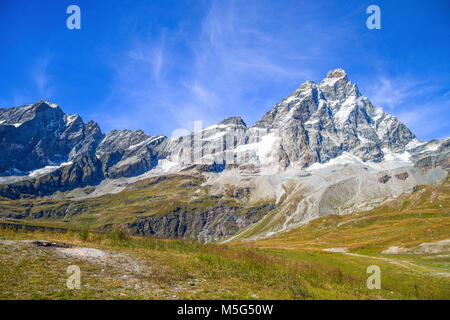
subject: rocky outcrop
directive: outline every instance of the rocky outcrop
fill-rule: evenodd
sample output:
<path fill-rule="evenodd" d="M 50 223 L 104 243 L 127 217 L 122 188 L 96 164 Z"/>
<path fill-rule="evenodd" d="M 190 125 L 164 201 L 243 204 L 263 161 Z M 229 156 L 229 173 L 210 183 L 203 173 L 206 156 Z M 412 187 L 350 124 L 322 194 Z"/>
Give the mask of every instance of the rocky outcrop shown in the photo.
<path fill-rule="evenodd" d="M 269 211 L 274 208 L 273 203 L 256 207 L 252 207 L 243 211 L 240 207 L 223 205 L 210 207 L 203 211 L 199 212 L 194 212 L 180 208 L 164 214 L 147 217 L 139 221 L 127 224 L 133 234 L 142 235 L 152 235 L 157 237 L 168 238 L 172 237 L 177 238 L 191 238 L 204 241 L 213 241 L 236 234 L 239 231 L 257 222 Z"/>
<path fill-rule="evenodd" d="M 388 182 L 391 178 L 392 177 L 388 175 L 384 175 L 378 179 L 379 182 L 384 184 Z"/>
<path fill-rule="evenodd" d="M 396 173 L 395 177 L 400 180 L 405 181 L 409 176 L 410 175 L 406 172 L 401 172 L 403 173 L 397 174 Z"/>
<path fill-rule="evenodd" d="M 448 172 L 450 172 L 450 139 L 448 138 L 439 141 L 431 141 L 416 149 L 412 157 L 416 167 L 424 171 L 432 169 L 438 167 L 442 168 Z"/>
<path fill-rule="evenodd" d="M 242 169 L 252 164 L 256 170 L 265 166 L 283 170 L 291 166 L 309 167 L 315 163 L 324 163 L 345 153 L 349 153 L 365 161 L 382 162 L 388 153 L 403 153 L 410 142 L 415 141 L 415 137 L 407 127 L 394 117 L 373 106 L 368 99 L 360 93 L 356 85 L 349 81 L 344 70 L 337 69 L 329 72 L 326 78 L 318 84 L 310 81 L 305 82 L 292 94 L 280 102 L 252 127 L 248 127 L 240 117 L 227 118 L 219 123 L 187 136 L 167 141 L 164 154 L 160 153 L 160 159 L 167 159 L 176 164 L 178 170 L 196 164 L 215 164 L 227 167 L 236 166 Z"/>
<path fill-rule="evenodd" d="M 246 123 L 244 121 L 241 117 L 230 117 L 218 123 L 218 125 L 227 125 L 231 124 L 234 125 L 238 125 L 242 126 L 247 127 Z"/>
<path fill-rule="evenodd" d="M 15 198 L 21 195 L 47 195 L 53 192 L 96 184 L 104 178 L 130 177 L 144 172 L 155 166 L 158 161 L 158 152 L 155 148 L 167 139 L 162 136 L 150 137 L 140 130 L 135 131 L 125 130 L 115 130 L 104 136 L 96 123 L 91 121 L 85 124 L 79 115 L 65 114 L 58 106 L 46 101 L 40 101 L 35 104 L 16 108 L 0 109 L 0 146 L 2 150 L 2 156 L 0 160 L 0 170 L 2 176 L 22 176 L 18 178 L 11 178 L 11 183 L 4 181 L 9 185 L 0 187 L 2 196 Z M 29 175 L 30 170 L 48 168 L 44 170 L 35 172 Z"/>
<path fill-rule="evenodd" d="M 6 197 L 12 199 L 16 199 L 22 196 L 42 196 L 49 195 L 57 191 L 63 191 L 85 186 L 98 184 L 104 178 L 102 170 L 101 162 L 94 156 L 85 155 L 78 160 L 71 164 L 57 169 L 50 173 L 40 177 L 11 184 L 0 185 L 0 196 Z"/>

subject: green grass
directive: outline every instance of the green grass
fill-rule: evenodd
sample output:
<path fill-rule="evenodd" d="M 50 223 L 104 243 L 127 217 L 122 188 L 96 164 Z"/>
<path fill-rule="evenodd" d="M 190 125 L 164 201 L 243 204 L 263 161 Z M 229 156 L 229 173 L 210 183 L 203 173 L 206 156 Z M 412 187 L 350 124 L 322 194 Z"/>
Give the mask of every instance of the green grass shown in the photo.
<path fill-rule="evenodd" d="M 203 181 L 199 176 L 168 176 L 140 181 L 117 194 L 82 200 L 23 199 L 15 201 L 0 198 L 0 215 L 23 217 L 19 224 L 66 228 L 65 233 L 46 230 L 31 231 L 0 228 L 0 239 L 39 239 L 63 242 L 83 247 L 96 248 L 117 254 L 118 260 L 113 263 L 102 263 L 88 259 L 58 256 L 54 251 L 18 241 L 13 245 L 0 243 L 0 299 L 450 299 L 450 278 L 438 275 L 450 271 L 450 258 L 448 254 L 417 254 L 387 255 L 380 253 L 391 246 L 411 248 L 423 243 L 447 239 L 450 233 L 449 196 L 450 187 L 448 177 L 440 186 L 422 186 L 414 193 L 402 196 L 373 210 L 340 216 L 332 215 L 315 219 L 306 225 L 272 237 L 256 241 L 245 241 L 245 237 L 260 233 L 265 223 L 257 224 L 228 244 L 203 244 L 192 241 L 135 237 L 127 234 L 126 224 L 147 217 L 182 210 L 195 214 L 219 206 L 236 209 L 233 214 L 244 215 L 254 214 L 255 219 L 276 214 L 278 209 L 270 211 L 270 201 L 249 205 L 233 197 L 234 189 L 224 196 L 211 196 L 207 189 L 199 187 Z M 82 271 L 82 290 L 68 290 L 64 284 L 67 278 L 66 269 L 69 264 L 78 264 Z M 368 265 L 378 265 L 382 270 L 381 290 L 369 290 L 366 285 Z M 327 252 L 321 249 L 343 247 L 360 256 Z M 136 272 L 130 259 L 144 268 Z M 281 218 L 274 223 L 283 223 Z M 231 230 L 235 225 L 227 225 Z"/>
<path fill-rule="evenodd" d="M 384 298 L 407 299 L 419 299 L 450 298 L 450 255 L 448 250 L 438 253 L 410 254 L 382 254 L 383 251 L 392 246 L 407 248 L 413 248 L 425 242 L 434 242 L 450 238 L 450 216 L 447 209 L 450 205 L 450 187 L 448 177 L 438 186 L 422 186 L 412 194 L 405 194 L 374 209 L 369 211 L 345 215 L 331 215 L 315 219 L 305 225 L 271 237 L 253 241 L 244 239 L 259 230 L 252 229 L 243 233 L 228 245 L 235 247 L 254 248 L 264 248 L 265 252 L 304 262 L 313 262 L 325 267 L 338 267 L 346 276 L 357 277 L 364 273 L 368 265 L 373 264 L 379 265 L 382 270 L 382 286 L 387 292 L 379 294 Z M 350 254 L 323 252 L 324 248 L 345 248 Z M 352 252 L 363 256 L 351 256 Z"/>
<path fill-rule="evenodd" d="M 67 260 L 48 252 L 35 256 L 29 251 L 14 252 L 6 244 L 0 247 L 4 254 L 0 254 L 0 298 L 5 299 L 170 299 L 174 297 L 184 299 L 449 299 L 448 282 L 406 269 L 396 267 L 386 262 L 357 257 L 349 257 L 339 254 L 308 250 L 258 249 L 241 248 L 212 244 L 204 245 L 197 242 L 131 237 L 119 231 L 109 234 L 73 232 L 29 231 L 17 231 L 0 229 L 0 239 L 40 239 L 71 243 L 78 246 L 97 248 L 122 253 L 147 266 L 149 270 L 134 275 L 145 289 L 127 288 L 127 281 L 123 280 L 123 270 L 118 270 L 111 266 L 96 264 L 83 259 Z M 67 265 L 75 263 L 82 269 L 82 290 L 68 290 L 65 286 Z M 382 290 L 369 290 L 366 286 L 366 267 L 371 264 L 378 264 L 382 270 Z M 195 287 L 187 284 L 191 281 L 195 282 Z"/>

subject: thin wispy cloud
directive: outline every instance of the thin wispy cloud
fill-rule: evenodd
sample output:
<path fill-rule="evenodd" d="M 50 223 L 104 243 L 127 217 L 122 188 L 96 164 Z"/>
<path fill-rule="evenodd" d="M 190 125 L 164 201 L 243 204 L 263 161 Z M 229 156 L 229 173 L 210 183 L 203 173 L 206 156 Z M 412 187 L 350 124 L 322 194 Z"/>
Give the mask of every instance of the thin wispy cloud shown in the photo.
<path fill-rule="evenodd" d="M 49 54 L 35 57 L 29 69 L 27 70 L 24 82 L 28 84 L 27 86 L 15 86 L 10 89 L 9 94 L 10 98 L 0 100 L 0 103 L 5 106 L 21 106 L 26 104 L 30 104 L 42 99 L 50 100 L 54 98 L 55 91 L 55 87 L 53 79 L 49 69 L 52 62 L 52 58 Z"/>
<path fill-rule="evenodd" d="M 0 101 L 7 105 L 17 105 L 34 102 L 39 99 L 52 99 L 67 111 L 80 113 L 84 119 L 97 120 L 104 132 L 114 129 L 141 129 L 150 134 L 164 134 L 170 136 L 175 129 L 182 128 L 193 130 L 193 121 L 202 121 L 204 126 L 212 125 L 230 116 L 240 116 L 251 126 L 277 103 L 290 94 L 306 80 L 321 81 L 330 69 L 343 68 L 366 96 L 376 105 L 397 116 L 401 115 L 406 123 L 418 123 L 410 113 L 424 103 L 436 104 L 436 108 L 444 104 L 446 91 L 441 88 L 448 82 L 448 73 L 442 62 L 448 47 L 443 43 L 430 57 L 430 52 L 420 48 L 412 49 L 408 33 L 395 21 L 399 29 L 395 29 L 385 14 L 381 31 L 368 30 L 365 23 L 367 17 L 365 5 L 359 2 L 288 0 L 282 2 L 253 0 L 243 1 L 213 1 L 180 2 L 176 4 L 140 2 L 131 8 L 120 3 L 108 4 L 111 9 L 96 21 L 85 20 L 87 26 L 78 33 L 69 33 L 64 29 L 47 48 L 36 40 L 21 52 L 13 52 L 10 56 L 22 54 L 21 59 L 25 61 L 21 69 L 6 66 L 15 82 L 3 80 L 4 93 Z M 40 52 L 51 52 L 51 56 L 43 54 L 38 58 L 28 54 L 36 46 Z M 427 31 L 422 31 L 421 40 L 428 39 Z M 433 136 L 433 132 L 444 132 L 442 128 L 429 133 L 425 137 Z M 386 3 L 382 12 L 389 12 Z M 119 21 L 110 25 L 109 20 Z"/>
<path fill-rule="evenodd" d="M 382 75 L 375 77 L 365 89 L 364 93 L 371 101 L 375 106 L 380 107 L 399 118 L 412 132 L 422 139 L 428 139 L 432 137 L 434 132 L 445 132 L 437 138 L 442 138 L 450 135 L 450 121 L 446 115 L 450 109 L 450 100 L 446 95 L 446 89 L 444 84 L 430 79 L 417 78 L 412 75 L 405 75 L 388 77 L 384 72 L 380 71 Z"/>
<path fill-rule="evenodd" d="M 50 100 L 53 96 L 54 92 L 54 87 L 52 84 L 49 72 L 49 67 L 52 60 L 51 56 L 43 56 L 36 61 L 32 69 L 31 73 L 31 77 L 35 85 L 38 94 L 42 97 Z"/>
<path fill-rule="evenodd" d="M 415 79 L 411 76 L 394 77 L 390 78 L 386 76 L 380 76 L 372 81 L 372 85 L 367 88 L 367 94 L 373 103 L 378 106 L 383 108 L 394 109 L 402 105 L 407 101 L 419 96 L 424 96 L 439 90 L 439 87 L 429 81 Z"/>
<path fill-rule="evenodd" d="M 409 108 L 402 110 L 396 116 L 411 129 L 411 131 L 419 137 L 426 137 L 427 140 L 432 136 L 434 132 L 441 131 L 441 135 L 435 138 L 441 139 L 450 136 L 450 120 L 443 115 L 450 110 L 450 100 L 443 103 L 425 103 L 421 105 L 414 105 Z"/>
<path fill-rule="evenodd" d="M 140 70 L 149 74 L 149 80 L 153 79 L 155 81 L 159 80 L 161 71 L 163 67 L 164 61 L 164 44 L 162 39 L 161 43 L 157 45 L 149 45 L 142 43 L 140 39 L 132 50 L 126 52 L 125 58 L 126 60 L 125 66 L 126 66 L 125 72 L 135 71 L 136 68 L 145 68 Z"/>
<path fill-rule="evenodd" d="M 200 120 L 207 126 L 222 120 L 224 116 L 238 115 L 243 108 L 249 108 L 242 103 L 256 103 L 249 94 L 256 93 L 260 88 L 252 86 L 256 79 L 266 78 L 273 79 L 307 79 L 313 75 L 309 67 L 294 65 L 292 59 L 305 58 L 305 52 L 298 56 L 287 50 L 284 58 L 280 42 L 271 36 L 260 31 L 249 23 L 253 19 L 241 19 L 232 2 L 212 2 L 206 12 L 196 35 L 177 36 L 183 32 L 173 32 L 174 36 L 168 37 L 164 31 L 158 41 L 149 41 L 139 37 L 133 41 L 132 47 L 111 59 L 110 66 L 114 70 L 115 78 L 105 105 L 110 105 L 113 100 L 124 107 L 132 104 L 134 108 L 120 118 L 120 111 L 104 118 L 110 126 L 130 124 L 132 129 L 141 126 L 147 128 L 156 122 L 172 123 L 171 130 L 182 127 L 192 130 L 192 122 Z M 160 109 L 158 113 L 153 113 L 153 117 L 141 117 L 146 111 Z M 261 115 L 271 106 L 259 105 Z M 180 46 L 189 50 L 183 54 L 178 53 Z M 249 121 L 257 121 L 256 117 Z"/>
<path fill-rule="evenodd" d="M 239 74 L 254 74 L 298 78 L 312 76 L 313 72 L 307 67 L 291 63 L 292 54 L 286 47 L 285 39 L 276 39 L 271 35 L 259 31 L 256 24 L 252 24 L 256 18 L 246 13 L 244 19 L 238 9 L 233 6 L 234 2 L 222 3 L 224 2 L 213 2 L 202 25 L 202 35 L 195 45 L 197 53 L 197 64 L 201 70 L 213 62 L 219 62 L 218 67 L 226 68 L 226 73 L 232 76 Z M 304 59 L 307 52 L 306 48 L 301 54 Z"/>

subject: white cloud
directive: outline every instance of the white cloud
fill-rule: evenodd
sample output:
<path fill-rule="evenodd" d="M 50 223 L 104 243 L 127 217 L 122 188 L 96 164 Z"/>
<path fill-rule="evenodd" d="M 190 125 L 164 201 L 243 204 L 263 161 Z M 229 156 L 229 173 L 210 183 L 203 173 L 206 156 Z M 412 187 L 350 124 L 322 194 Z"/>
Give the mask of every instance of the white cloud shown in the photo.
<path fill-rule="evenodd" d="M 394 77 L 390 78 L 386 76 L 380 76 L 371 82 L 373 83 L 367 88 L 367 95 L 374 105 L 384 108 L 394 109 L 399 107 L 406 102 L 411 101 L 414 97 L 418 97 L 426 95 L 438 89 L 435 85 L 423 80 L 417 80 L 410 76 Z"/>
<path fill-rule="evenodd" d="M 38 59 L 35 63 L 31 71 L 31 77 L 35 85 L 37 93 L 41 99 L 46 99 L 51 100 L 54 94 L 54 87 L 52 84 L 50 75 L 48 70 L 52 59 L 48 54 Z"/>
<path fill-rule="evenodd" d="M 126 52 L 126 56 L 125 69 L 126 72 L 133 71 L 137 68 L 144 68 L 139 71 L 144 72 L 148 72 L 151 77 L 156 81 L 160 79 L 160 75 L 163 67 L 164 61 L 164 44 L 162 43 L 155 45 L 151 45 L 138 41 L 133 47 L 130 51 Z"/>
<path fill-rule="evenodd" d="M 431 77 L 426 79 L 415 77 L 410 74 L 404 74 L 400 76 L 388 76 L 380 71 L 381 75 L 369 80 L 370 84 L 365 86 L 364 94 L 369 98 L 373 105 L 377 106 L 394 115 L 401 121 L 421 140 L 428 140 L 434 137 L 442 135 L 450 125 L 447 115 L 450 108 L 450 100 L 447 99 L 445 92 L 448 92 L 441 82 Z"/>
<path fill-rule="evenodd" d="M 126 51 L 111 55 L 109 63 L 115 75 L 110 89 L 111 93 L 104 103 L 104 109 L 108 108 L 110 115 L 102 117 L 108 129 L 131 124 L 130 128 L 147 128 L 155 127 L 165 130 L 164 134 L 169 135 L 176 125 L 190 129 L 192 121 L 202 120 L 205 126 L 213 124 L 228 116 L 250 114 L 253 119 L 246 119 L 249 124 L 265 113 L 276 101 L 272 101 L 267 105 L 267 98 L 257 99 L 261 90 L 261 85 L 266 86 L 271 82 L 280 83 L 289 79 L 297 85 L 313 76 L 306 52 L 298 53 L 288 50 L 289 44 L 258 29 L 258 25 L 254 20 L 259 19 L 258 12 L 244 12 L 236 10 L 233 2 L 214 1 L 209 3 L 204 16 L 197 26 L 197 31 L 184 32 L 182 23 L 173 30 L 161 29 L 159 37 L 144 38 L 138 35 Z M 252 108 L 258 108 L 258 112 L 251 112 Z M 281 95 L 271 99 L 282 99 Z M 315 56 L 309 58 L 317 59 L 317 51 Z M 121 112 L 125 107 L 126 113 Z"/>
<path fill-rule="evenodd" d="M 411 105 L 395 114 L 399 120 L 403 122 L 420 140 L 429 140 L 436 136 L 436 132 L 443 132 L 443 136 L 439 138 L 449 137 L 450 133 L 449 129 L 450 127 L 450 119 L 446 115 L 446 114 L 450 108 L 450 101 L 445 101 L 447 102 L 415 104 Z"/>
<path fill-rule="evenodd" d="M 32 64 L 25 78 L 29 81 L 30 85 L 26 87 L 23 86 L 10 88 L 10 98 L 1 101 L 3 107 L 16 107 L 37 102 L 37 101 L 42 99 L 47 100 L 52 100 L 54 97 L 55 88 L 49 68 L 51 66 L 52 58 L 50 55 L 44 55 L 37 58 Z"/>

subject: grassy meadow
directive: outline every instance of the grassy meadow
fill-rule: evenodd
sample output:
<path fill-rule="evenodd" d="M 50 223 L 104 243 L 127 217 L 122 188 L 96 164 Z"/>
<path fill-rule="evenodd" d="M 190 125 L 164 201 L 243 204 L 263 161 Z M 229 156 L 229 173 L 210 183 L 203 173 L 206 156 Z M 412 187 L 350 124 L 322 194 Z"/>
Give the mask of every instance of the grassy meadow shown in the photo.
<path fill-rule="evenodd" d="M 447 178 L 440 186 L 422 186 L 409 195 L 404 195 L 373 210 L 341 216 L 335 215 L 318 218 L 303 226 L 269 238 L 257 240 L 239 239 L 225 243 L 202 244 L 194 241 L 131 236 L 122 231 L 109 231 L 99 232 L 88 229 L 84 223 L 68 229 L 59 220 L 45 219 L 25 220 L 14 224 L 47 226 L 38 230 L 14 229 L 0 226 L 0 299 L 450 299 L 450 257 L 448 245 L 433 251 L 417 251 L 421 244 L 447 240 L 450 234 L 449 195 L 449 182 Z M 81 271 L 81 288 L 72 290 L 66 286 L 68 265 L 78 265 Z M 378 265 L 381 271 L 381 289 L 368 289 L 366 283 L 369 276 L 366 271 L 369 265 Z M 141 200 L 149 194 L 138 194 L 151 186 L 146 181 L 144 186 L 138 184 L 131 195 Z M 393 246 L 403 249 L 395 255 L 382 253 Z M 32 241 L 43 240 L 57 243 L 51 246 L 42 246 Z M 168 188 L 185 182 L 177 180 L 167 180 Z M 117 210 L 127 201 L 125 196 L 116 205 Z M 50 227 L 58 227 L 64 230 L 55 230 Z M 111 216 L 117 220 L 118 213 Z M 162 197 L 162 193 L 153 197 Z"/>

